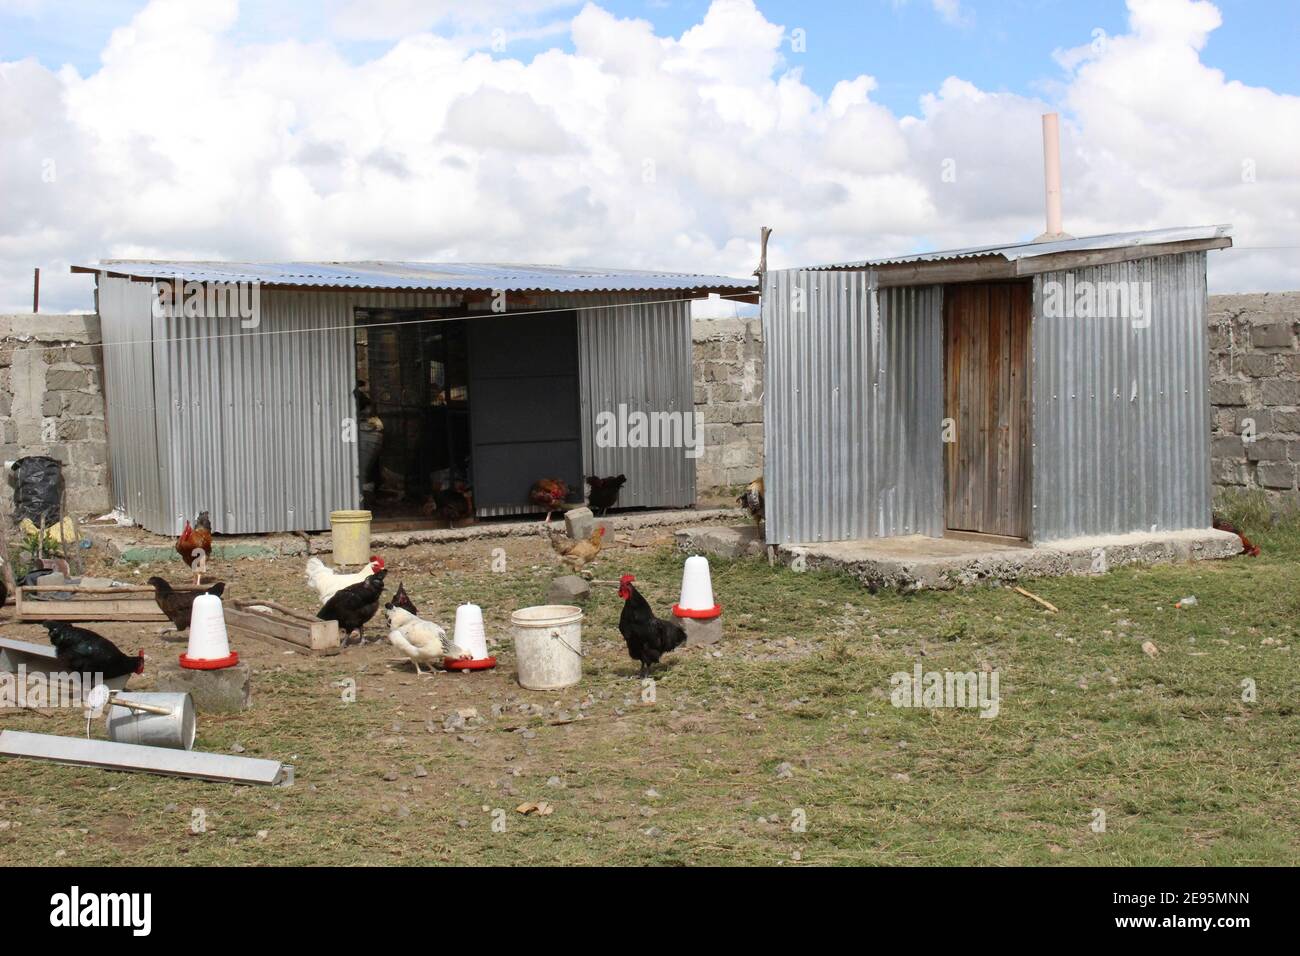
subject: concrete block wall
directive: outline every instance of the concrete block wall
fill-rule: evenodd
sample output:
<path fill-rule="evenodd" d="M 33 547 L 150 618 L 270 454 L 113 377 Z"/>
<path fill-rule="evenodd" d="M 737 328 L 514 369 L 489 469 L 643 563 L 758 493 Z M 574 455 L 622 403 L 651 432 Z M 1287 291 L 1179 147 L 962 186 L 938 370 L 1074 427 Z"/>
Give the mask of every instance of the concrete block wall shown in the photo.
<path fill-rule="evenodd" d="M 1217 487 L 1263 491 L 1273 504 L 1300 502 L 1300 380 L 1300 292 L 1210 296 L 1209 324 L 1210 400 L 1213 407 L 1211 451 L 1213 481 Z M 1246 440 L 1253 428 L 1253 441 Z"/>
<path fill-rule="evenodd" d="M 68 511 L 78 516 L 107 511 L 110 506 L 104 402 L 101 385 L 100 325 L 97 315 L 32 314 L 0 315 L 0 460 L 10 462 L 27 455 L 47 455 L 62 462 Z M 6 467 L 0 479 L 0 507 L 13 514 L 14 472 Z"/>
<path fill-rule="evenodd" d="M 697 489 L 701 492 L 725 486 L 744 485 L 763 473 L 763 413 L 762 402 L 763 352 L 760 320 L 756 319 L 697 320 L 693 324 L 694 380 L 694 404 L 704 423 L 705 439 L 704 453 L 697 462 Z"/>

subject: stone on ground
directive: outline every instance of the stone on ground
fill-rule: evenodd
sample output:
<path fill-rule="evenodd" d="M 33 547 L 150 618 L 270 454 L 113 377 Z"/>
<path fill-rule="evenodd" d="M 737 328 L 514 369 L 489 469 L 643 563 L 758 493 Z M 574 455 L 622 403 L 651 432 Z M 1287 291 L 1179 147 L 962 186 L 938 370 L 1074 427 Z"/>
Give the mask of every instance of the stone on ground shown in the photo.
<path fill-rule="evenodd" d="M 591 588 L 590 583 L 585 579 L 577 575 L 566 575 L 553 579 L 550 585 L 547 596 L 547 602 L 551 604 L 584 606 L 590 596 Z"/>

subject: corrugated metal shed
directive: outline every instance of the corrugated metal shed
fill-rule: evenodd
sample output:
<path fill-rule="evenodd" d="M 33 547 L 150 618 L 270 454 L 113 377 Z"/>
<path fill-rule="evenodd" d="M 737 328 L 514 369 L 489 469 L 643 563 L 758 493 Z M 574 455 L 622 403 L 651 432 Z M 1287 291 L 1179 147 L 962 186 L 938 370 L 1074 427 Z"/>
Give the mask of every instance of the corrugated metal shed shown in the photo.
<path fill-rule="evenodd" d="M 939 288 L 876 290 L 871 272 L 826 273 L 800 270 L 768 271 L 763 292 L 766 536 L 769 543 L 806 543 L 911 534 L 942 535 L 943 522 L 941 446 L 939 442 L 942 394 L 942 300 Z"/>
<path fill-rule="evenodd" d="M 1150 290 L 1150 324 L 1119 316 L 1083 318 L 1052 315 L 1042 302 L 1045 284 L 1067 282 L 1066 273 L 1047 273 L 1034 280 L 1033 379 L 1034 439 L 1032 489 L 1034 542 L 1094 534 L 1209 527 L 1211 519 L 1205 253 L 1191 253 L 1075 270 L 1072 283 L 1137 284 Z"/>
<path fill-rule="evenodd" d="M 354 314 L 357 309 L 416 309 L 456 307 L 465 301 L 458 292 L 269 287 L 262 290 L 258 326 L 244 330 L 236 320 L 154 317 L 150 282 L 99 273 L 99 300 L 104 332 L 109 441 L 115 504 L 150 531 L 172 534 L 199 510 L 209 510 L 219 534 L 326 529 L 331 509 L 359 507 L 357 446 L 343 439 L 343 421 L 356 413 L 351 393 L 355 380 Z M 695 501 L 695 462 L 679 448 L 599 448 L 593 418 L 601 410 L 693 411 L 689 298 L 672 289 L 607 293 L 546 292 L 534 296 L 529 308 L 575 310 L 579 327 L 584 472 L 628 475 L 619 506 L 680 506 Z M 754 281 L 726 280 L 743 289 Z M 533 510 L 524 502 L 511 514 Z"/>
<path fill-rule="evenodd" d="M 896 265 L 917 262 L 932 262 L 989 257 L 1012 261 L 1056 254 L 1131 248 L 1229 237 L 1232 226 L 1223 224 L 1104 234 L 1084 237 L 1045 241 L 1026 241 L 938 251 L 809 267 L 813 270 L 860 269 L 876 266 Z"/>
<path fill-rule="evenodd" d="M 564 292 L 578 293 L 659 290 L 701 291 L 708 290 L 757 290 L 757 280 L 705 274 L 595 268 L 566 268 L 554 266 L 477 263 L 430 263 L 383 261 L 345 262 L 224 262 L 109 259 L 96 266 L 76 266 L 73 271 L 96 272 L 137 279 L 183 279 L 189 281 L 220 283 L 255 282 L 267 287 L 285 286 L 348 289 L 384 289 L 417 291 Z"/>
<path fill-rule="evenodd" d="M 946 528 L 942 426 L 944 418 L 944 283 L 980 281 L 981 269 L 918 270 L 915 275 L 943 275 L 937 284 L 911 284 L 910 262 L 988 258 L 1003 261 L 1054 255 L 1011 279 L 1032 288 L 1030 538 L 1035 544 L 1083 535 L 1204 528 L 1210 524 L 1205 249 L 1230 244 L 1227 226 L 1207 226 L 1047 242 L 1001 245 L 767 273 L 761 301 L 766 355 L 764 404 L 768 543 L 804 543 L 909 534 L 943 535 Z M 1053 283 L 1103 289 L 1141 287 L 1145 316 L 1121 313 L 1102 318 L 1061 313 L 1044 302 Z M 1008 281 L 995 269 L 988 281 Z"/>

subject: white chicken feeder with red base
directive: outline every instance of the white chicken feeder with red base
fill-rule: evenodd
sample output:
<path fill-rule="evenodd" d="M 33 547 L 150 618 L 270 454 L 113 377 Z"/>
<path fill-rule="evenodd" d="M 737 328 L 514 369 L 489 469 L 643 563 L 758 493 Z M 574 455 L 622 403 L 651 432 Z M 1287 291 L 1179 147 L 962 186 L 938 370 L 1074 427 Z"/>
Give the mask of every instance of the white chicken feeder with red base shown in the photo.
<path fill-rule="evenodd" d="M 496 659 L 488 654 L 485 629 L 482 611 L 478 605 L 468 603 L 457 607 L 452 642 L 456 647 L 472 655 L 468 660 L 444 659 L 444 668 L 450 671 L 471 671 L 491 669 L 496 666 Z"/>
<path fill-rule="evenodd" d="M 679 602 L 672 609 L 678 624 L 682 626 L 688 637 L 688 646 L 714 643 L 722 637 L 720 617 L 723 609 L 715 601 L 712 588 L 710 568 L 706 558 L 699 555 L 688 557 L 685 563 Z"/>
<path fill-rule="evenodd" d="M 238 654 L 230 649 L 228 636 L 221 599 L 215 595 L 204 594 L 195 598 L 192 609 L 188 648 L 185 654 L 180 655 L 179 662 L 182 668 L 193 670 L 217 670 L 235 666 L 239 663 Z"/>

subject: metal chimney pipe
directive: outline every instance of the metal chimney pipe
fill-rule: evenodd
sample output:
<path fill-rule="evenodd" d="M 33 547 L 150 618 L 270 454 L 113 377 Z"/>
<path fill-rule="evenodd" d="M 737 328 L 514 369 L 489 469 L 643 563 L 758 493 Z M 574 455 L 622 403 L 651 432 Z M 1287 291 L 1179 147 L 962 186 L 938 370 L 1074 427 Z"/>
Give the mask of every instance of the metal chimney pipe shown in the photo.
<path fill-rule="evenodd" d="M 1046 232 L 1035 241 L 1049 241 L 1068 237 L 1063 231 L 1062 223 L 1059 118 L 1057 112 L 1042 115 L 1046 216 Z"/>

